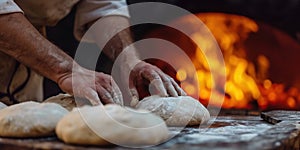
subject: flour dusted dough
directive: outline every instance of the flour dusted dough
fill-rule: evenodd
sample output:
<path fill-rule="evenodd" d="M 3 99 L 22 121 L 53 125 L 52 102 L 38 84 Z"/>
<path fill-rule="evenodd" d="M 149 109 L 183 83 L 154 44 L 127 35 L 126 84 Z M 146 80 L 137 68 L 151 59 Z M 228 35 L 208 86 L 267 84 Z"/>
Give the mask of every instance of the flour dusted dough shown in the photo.
<path fill-rule="evenodd" d="M 112 143 L 123 146 L 130 146 L 151 145 L 158 144 L 168 139 L 168 130 L 163 120 L 159 117 L 146 111 L 139 111 L 113 104 L 109 104 L 104 106 L 85 106 L 81 108 L 77 108 L 75 109 L 60 120 L 56 128 L 56 132 L 59 138 L 65 142 L 73 144 L 90 145 L 107 145 Z"/>
<path fill-rule="evenodd" d="M 4 103 L 0 102 L 0 110 L 7 107 Z"/>
<path fill-rule="evenodd" d="M 91 105 L 89 101 L 85 99 L 83 99 L 77 98 L 75 102 L 75 100 L 74 96 L 67 94 L 59 94 L 55 96 L 53 96 L 45 100 L 44 103 L 55 103 L 60 105 L 65 108 L 69 111 L 70 111 L 74 108 L 76 107 L 80 107 L 86 105 Z"/>
<path fill-rule="evenodd" d="M 47 103 L 43 104 L 35 102 L 23 102 L 25 103 L 16 104 L 0 110 L 0 136 L 5 137 L 23 137 L 21 138 L 30 137 L 38 137 L 51 136 L 55 134 L 55 127 L 57 123 L 68 111 L 59 105 L 52 103 Z"/>
<path fill-rule="evenodd" d="M 188 125 L 190 126 L 194 125 L 198 125 L 201 123 L 205 123 L 209 120 L 210 116 L 209 112 L 208 111 L 200 102 L 193 98 L 189 96 L 168 97 L 150 96 L 149 96 L 140 101 L 135 107 L 138 109 L 144 109 L 150 111 L 155 114 L 163 118 L 168 126 L 184 126 Z"/>

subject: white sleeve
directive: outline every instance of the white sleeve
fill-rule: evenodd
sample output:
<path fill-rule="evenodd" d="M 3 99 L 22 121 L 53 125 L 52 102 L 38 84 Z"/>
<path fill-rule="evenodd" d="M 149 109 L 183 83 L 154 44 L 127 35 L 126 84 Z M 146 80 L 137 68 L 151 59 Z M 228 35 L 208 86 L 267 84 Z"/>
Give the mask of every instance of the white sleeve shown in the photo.
<path fill-rule="evenodd" d="M 117 15 L 127 17 L 129 17 L 126 0 L 81 0 L 77 6 L 74 29 L 74 35 L 77 40 L 81 40 L 84 34 L 88 29 L 87 24 L 88 24 L 102 17 L 112 15 Z M 90 42 L 93 40 L 88 38 L 84 40 L 86 40 Z M 123 9 L 118 9 L 121 8 Z"/>
<path fill-rule="evenodd" d="M 0 14 L 5 14 L 17 12 L 22 12 L 23 14 L 23 12 L 13 0 L 0 0 Z"/>

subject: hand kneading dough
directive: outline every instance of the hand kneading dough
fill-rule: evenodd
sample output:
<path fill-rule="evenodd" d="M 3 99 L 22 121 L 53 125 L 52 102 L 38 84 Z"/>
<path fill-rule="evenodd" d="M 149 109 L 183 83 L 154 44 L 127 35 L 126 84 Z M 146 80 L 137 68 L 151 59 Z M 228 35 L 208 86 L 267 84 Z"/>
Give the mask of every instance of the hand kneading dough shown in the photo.
<path fill-rule="evenodd" d="M 67 94 L 58 94 L 58 95 L 50 97 L 51 98 L 46 99 L 43 103 L 55 103 L 60 105 L 65 108 L 69 111 L 70 111 L 74 108 L 76 107 L 80 107 L 86 105 L 91 105 L 88 100 L 84 99 L 77 98 L 75 102 L 75 100 L 74 96 Z"/>
<path fill-rule="evenodd" d="M 87 106 L 80 108 L 75 109 L 60 120 L 56 128 L 56 132 L 59 138 L 65 142 L 70 144 L 93 145 L 107 145 L 111 143 L 118 145 L 125 146 L 130 146 L 153 145 L 161 143 L 168 139 L 168 129 L 163 120 L 159 117 L 147 111 L 141 111 L 133 110 L 129 108 L 125 108 L 118 105 L 113 104 L 109 104 L 104 106 Z"/>
<path fill-rule="evenodd" d="M 35 102 L 23 102 L 25 103 L 16 104 L 0 110 L 0 136 L 5 137 L 23 137 L 21 138 L 30 137 L 39 137 L 50 136 L 55 135 L 55 128 L 57 123 L 68 111 L 59 105 L 52 103 L 47 103 L 43 104 Z"/>
<path fill-rule="evenodd" d="M 207 123 L 210 117 L 210 115 L 207 109 L 198 101 L 191 97 L 187 96 L 169 97 L 149 96 L 140 101 L 135 107 L 138 109 L 142 109 L 147 110 L 163 118 L 168 126 L 183 126 L 190 125 L 188 126 L 198 125 L 201 123 Z"/>
<path fill-rule="evenodd" d="M 4 103 L 0 102 L 0 110 L 7 107 Z"/>

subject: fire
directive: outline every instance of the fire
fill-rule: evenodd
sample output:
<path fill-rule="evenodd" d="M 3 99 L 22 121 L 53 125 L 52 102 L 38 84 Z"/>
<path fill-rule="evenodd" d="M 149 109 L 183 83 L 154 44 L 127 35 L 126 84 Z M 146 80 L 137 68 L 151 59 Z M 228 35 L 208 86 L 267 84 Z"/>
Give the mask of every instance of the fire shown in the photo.
<path fill-rule="evenodd" d="M 245 17 L 237 16 L 230 16 L 223 14 L 200 14 L 196 16 L 198 16 L 206 25 L 211 31 L 213 35 L 214 35 L 222 50 L 226 64 L 226 75 L 227 79 L 226 83 L 225 92 L 228 96 L 225 100 L 223 107 L 228 108 L 247 108 L 249 104 L 252 99 L 258 99 L 260 96 L 260 92 L 255 79 L 256 72 L 253 68 L 253 64 L 250 63 L 244 58 L 245 56 L 242 42 L 246 39 L 248 34 L 252 32 L 256 32 L 258 28 L 257 24 L 253 21 Z M 214 85 L 210 73 L 210 69 L 203 54 L 199 48 L 194 56 L 193 61 L 198 70 L 196 75 L 195 75 L 198 80 L 200 86 L 199 91 L 200 98 L 203 103 L 207 104 L 210 97 L 210 93 Z M 202 36 L 195 33 L 193 38 L 195 39 L 203 45 L 210 45 L 209 41 L 208 41 Z M 182 85 L 186 85 L 182 77 L 186 76 L 184 70 L 178 70 L 176 78 L 184 84 Z M 183 86 L 184 90 L 188 91 L 192 88 L 188 86 Z"/>
<path fill-rule="evenodd" d="M 175 77 L 180 81 L 182 88 L 186 91 L 188 95 L 195 97 L 199 96 L 200 102 L 207 106 L 208 103 L 225 108 L 246 109 L 258 109 L 262 110 L 279 109 L 287 109 L 300 110 L 300 94 L 297 88 L 293 87 L 286 88 L 283 83 L 274 83 L 268 76 L 271 63 L 266 55 L 261 54 L 256 56 L 255 60 L 250 61 L 247 57 L 247 53 L 245 43 L 249 37 L 250 33 L 258 32 L 260 26 L 254 21 L 246 17 L 235 15 L 219 13 L 201 13 L 195 15 L 204 22 L 216 39 L 222 51 L 226 69 L 226 83 L 224 88 L 213 81 L 210 70 L 210 66 L 200 48 L 195 45 L 191 40 L 192 39 L 199 43 L 204 50 L 210 48 L 214 44 L 199 32 L 193 32 L 190 38 L 183 35 L 178 36 L 178 32 L 176 32 L 172 29 L 163 27 L 147 35 L 148 38 L 160 38 L 174 43 L 179 47 L 184 50 L 191 59 L 196 69 L 196 73 L 190 71 L 191 66 L 182 66 L 178 69 Z M 173 22 L 172 23 L 190 28 L 197 31 L 198 27 L 193 25 L 193 22 L 188 15 Z M 215 67 L 219 67 L 217 61 L 210 60 L 210 64 Z M 152 48 L 164 50 L 167 48 L 160 45 L 155 46 Z M 223 104 L 220 98 L 225 92 L 225 98 Z M 194 81 L 198 82 L 199 87 L 195 87 Z M 211 94 L 213 89 L 217 91 L 214 95 Z M 171 68 L 169 67 L 163 67 L 163 63 L 160 68 Z M 168 73 L 168 69 L 164 70 Z M 174 73 L 169 71 L 170 74 Z"/>
<path fill-rule="evenodd" d="M 267 73 L 270 64 L 266 56 L 262 55 L 258 56 L 257 59 L 256 66 L 251 62 L 249 62 L 246 58 L 245 48 L 243 43 L 251 32 L 257 32 L 259 27 L 254 21 L 246 17 L 219 13 L 205 13 L 197 15 L 207 26 L 215 37 L 223 53 L 226 67 L 226 84 L 224 89 L 226 96 L 223 104 L 220 104 L 218 100 L 213 101 L 213 105 L 220 105 L 224 108 L 251 109 L 259 109 L 264 110 L 270 108 L 297 108 L 297 104 L 300 97 L 298 95 L 298 90 L 294 88 L 290 89 L 289 93 L 285 94 L 284 88 L 283 84 L 273 84 L 271 80 L 267 79 Z M 216 86 L 211 77 L 209 66 L 203 54 L 198 47 L 197 50 L 192 60 L 196 67 L 197 72 L 194 76 L 197 80 L 200 87 L 197 89 L 188 82 L 188 71 L 180 68 L 177 72 L 176 77 L 181 83 L 183 89 L 190 95 L 195 95 L 196 89 L 200 96 L 200 101 L 204 104 L 208 104 L 208 100 L 210 99 L 211 90 Z M 196 33 L 192 36 L 205 47 L 210 45 L 211 43 L 198 33 Z"/>

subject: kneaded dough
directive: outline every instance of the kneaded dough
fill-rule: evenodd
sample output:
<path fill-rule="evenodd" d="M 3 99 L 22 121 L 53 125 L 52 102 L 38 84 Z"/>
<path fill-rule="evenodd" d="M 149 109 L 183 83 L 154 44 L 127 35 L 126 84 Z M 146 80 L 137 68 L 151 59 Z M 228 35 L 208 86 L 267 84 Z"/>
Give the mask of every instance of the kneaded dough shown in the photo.
<path fill-rule="evenodd" d="M 168 139 L 168 129 L 166 125 L 163 120 L 159 117 L 147 111 L 138 110 L 134 110 L 126 107 L 122 107 L 118 105 L 114 104 L 110 104 L 103 106 L 85 106 L 81 108 L 77 108 L 75 109 L 60 120 L 56 128 L 56 132 L 59 138 L 66 143 L 74 144 L 89 145 L 105 145 L 114 144 L 124 146 L 129 146 L 152 145 L 158 144 Z"/>
<path fill-rule="evenodd" d="M 162 97 L 155 95 L 154 96 L 150 96 L 145 98 L 138 103 L 135 107 L 138 109 L 144 109 L 149 111 L 163 118 L 168 126 L 184 126 L 188 125 L 189 126 L 198 125 L 203 123 L 207 123 L 210 117 L 210 115 L 207 109 L 197 100 L 189 96 L 167 97 Z"/>
<path fill-rule="evenodd" d="M 30 102 L 25 102 L 18 104 L 16 104 L 0 110 L 0 136 L 5 137 L 19 137 L 23 138 L 32 137 L 42 137 L 55 135 L 55 128 L 57 123 L 68 111 L 59 105 L 52 103 L 45 103 L 43 104 L 35 102 L 29 101 Z"/>
<path fill-rule="evenodd" d="M 5 103 L 0 102 L 0 110 L 7 107 L 7 105 L 3 104 Z"/>
<path fill-rule="evenodd" d="M 44 103 L 55 103 L 60 105 L 65 108 L 69 111 L 70 111 L 74 108 L 76 107 L 80 107 L 86 105 L 91 105 L 88 100 L 84 99 L 77 98 L 75 102 L 75 100 L 74 96 L 73 96 L 69 94 L 58 94 L 58 95 L 50 97 L 43 102 Z"/>

